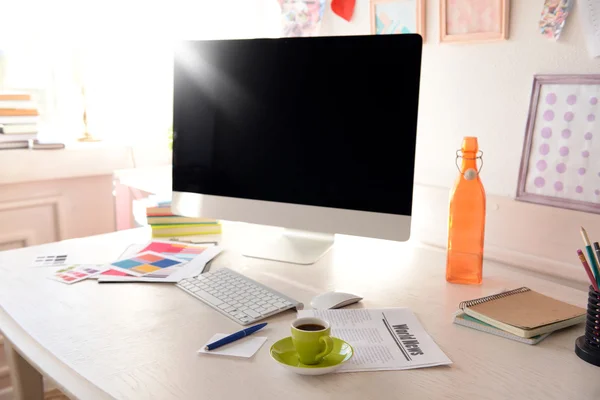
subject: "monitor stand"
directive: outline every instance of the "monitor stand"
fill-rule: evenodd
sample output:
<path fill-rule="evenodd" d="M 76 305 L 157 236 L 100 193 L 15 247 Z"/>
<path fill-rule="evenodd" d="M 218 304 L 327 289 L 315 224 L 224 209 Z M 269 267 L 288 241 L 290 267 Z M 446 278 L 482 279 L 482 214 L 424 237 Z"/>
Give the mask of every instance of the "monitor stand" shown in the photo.
<path fill-rule="evenodd" d="M 283 262 L 304 265 L 309 265 L 318 261 L 332 246 L 334 242 L 334 235 L 287 229 L 281 229 L 276 235 L 259 235 L 260 241 L 251 242 L 242 252 L 243 255 L 249 257 Z"/>

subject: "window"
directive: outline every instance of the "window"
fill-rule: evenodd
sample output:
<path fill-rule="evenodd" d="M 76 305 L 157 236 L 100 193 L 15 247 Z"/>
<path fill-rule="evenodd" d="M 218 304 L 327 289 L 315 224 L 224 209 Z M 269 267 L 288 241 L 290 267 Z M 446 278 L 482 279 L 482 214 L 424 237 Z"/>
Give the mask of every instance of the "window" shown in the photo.
<path fill-rule="evenodd" d="M 43 10 L 37 10 L 35 18 L 22 6 L 11 6 L 3 10 L 3 21 L 13 21 L 0 28 L 0 38 L 13 38 L 0 40 L 0 89 L 20 89 L 33 92 L 40 109 L 40 136 L 68 142 L 82 136 L 84 131 L 83 116 L 84 106 L 87 113 L 88 129 L 91 134 L 106 140 L 130 144 L 166 139 L 171 125 L 172 107 L 172 44 L 177 39 L 207 39 L 273 37 L 279 35 L 279 6 L 277 0 L 248 0 L 206 1 L 197 0 L 166 3 L 162 6 L 141 2 L 120 2 L 118 6 L 109 2 L 81 1 L 66 14 L 59 6 L 36 2 Z M 24 30 L 23 26 L 30 27 L 26 37 L 13 33 Z"/>

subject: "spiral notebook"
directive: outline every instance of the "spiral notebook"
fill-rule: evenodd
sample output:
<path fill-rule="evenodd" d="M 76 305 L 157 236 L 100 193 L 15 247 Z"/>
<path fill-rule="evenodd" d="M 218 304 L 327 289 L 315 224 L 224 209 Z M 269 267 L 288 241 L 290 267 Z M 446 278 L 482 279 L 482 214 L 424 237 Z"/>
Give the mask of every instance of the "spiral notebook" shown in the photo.
<path fill-rule="evenodd" d="M 502 330 L 523 338 L 529 338 L 551 332 L 583 322 L 585 319 L 586 309 L 566 303 L 544 295 L 525 287 L 512 290 L 494 295 L 468 301 L 461 302 L 459 307 L 465 314 Z"/>

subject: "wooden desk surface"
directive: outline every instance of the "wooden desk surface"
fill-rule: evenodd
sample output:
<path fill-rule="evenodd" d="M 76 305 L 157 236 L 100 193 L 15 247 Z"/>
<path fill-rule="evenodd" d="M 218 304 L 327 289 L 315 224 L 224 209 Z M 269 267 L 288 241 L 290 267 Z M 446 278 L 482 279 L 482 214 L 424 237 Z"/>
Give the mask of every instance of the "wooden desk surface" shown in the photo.
<path fill-rule="evenodd" d="M 530 346 L 452 324 L 452 316 L 460 301 L 523 285 L 581 306 L 586 304 L 586 293 L 520 272 L 493 262 L 487 262 L 484 268 L 484 283 L 480 286 L 451 285 L 445 282 L 445 252 L 423 246 L 349 237 L 337 238 L 335 248 L 314 266 L 298 266 L 245 258 L 235 251 L 246 239 L 236 224 L 225 224 L 222 244 L 228 249 L 212 264 L 212 269 L 227 266 L 308 304 L 314 295 L 331 290 L 342 290 L 364 295 L 364 301 L 353 307 L 409 307 L 414 311 L 428 332 L 453 362 L 453 366 L 403 371 L 334 374 L 318 377 L 297 376 L 277 365 L 269 358 L 268 350 L 272 343 L 289 334 L 289 324 L 296 316 L 291 311 L 268 320 L 269 326 L 261 333 L 269 338 L 253 359 L 245 360 L 196 355 L 196 351 L 216 332 L 234 332 L 241 327 L 171 284 L 97 284 L 94 280 L 66 285 L 46 278 L 54 269 L 29 267 L 33 257 L 40 254 L 68 252 L 73 262 L 107 262 L 117 258 L 127 245 L 149 241 L 149 229 L 143 228 L 0 253 L 0 329 L 29 362 L 54 380 L 71 396 L 83 399 L 108 398 L 131 399 L 311 399 L 530 399 L 597 399 L 600 394 L 600 369 L 578 359 L 574 352 L 574 340 L 583 333 L 583 325 L 556 332 L 537 346 Z"/>

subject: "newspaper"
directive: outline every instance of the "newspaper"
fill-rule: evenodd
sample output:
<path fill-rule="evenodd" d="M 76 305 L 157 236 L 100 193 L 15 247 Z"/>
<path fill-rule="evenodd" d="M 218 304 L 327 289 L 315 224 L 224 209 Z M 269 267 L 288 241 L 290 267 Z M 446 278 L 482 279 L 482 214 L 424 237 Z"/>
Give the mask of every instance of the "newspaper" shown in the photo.
<path fill-rule="evenodd" d="M 407 308 L 389 308 L 385 309 L 314 310 L 304 310 L 298 311 L 298 317 L 317 317 L 327 321 L 331 324 L 332 336 L 340 338 L 351 344 L 355 351 L 353 358 L 337 372 L 375 371 L 386 370 L 399 370 L 448 365 L 452 362 L 441 350 L 427 333 L 411 310 Z"/>

